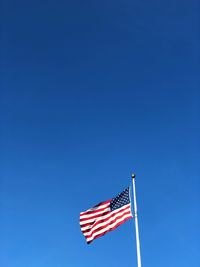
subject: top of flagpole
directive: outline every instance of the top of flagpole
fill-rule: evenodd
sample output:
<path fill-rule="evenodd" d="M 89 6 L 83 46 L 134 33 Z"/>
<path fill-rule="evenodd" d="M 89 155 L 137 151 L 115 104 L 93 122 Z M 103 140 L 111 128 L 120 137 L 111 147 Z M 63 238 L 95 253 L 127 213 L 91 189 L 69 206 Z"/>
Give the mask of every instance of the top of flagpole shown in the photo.
<path fill-rule="evenodd" d="M 132 173 L 134 174 L 131 175 L 132 179 L 135 179 L 136 175 L 137 174 Z"/>

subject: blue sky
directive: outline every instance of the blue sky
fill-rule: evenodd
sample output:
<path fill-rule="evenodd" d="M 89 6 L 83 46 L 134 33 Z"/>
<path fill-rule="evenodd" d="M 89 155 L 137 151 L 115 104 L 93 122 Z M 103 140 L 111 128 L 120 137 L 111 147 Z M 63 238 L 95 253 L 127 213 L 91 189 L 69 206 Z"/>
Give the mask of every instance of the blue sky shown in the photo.
<path fill-rule="evenodd" d="M 198 5 L 197 0 L 141 1 L 47 1 L 3 0 L 1 9 L 2 39 L 0 46 L 1 57 L 0 98 L 1 151 L 0 184 L 0 266 L 5 267 L 90 267 L 137 266 L 135 242 L 134 221 L 130 220 L 116 230 L 95 241 L 88 247 L 79 229 L 79 212 L 89 208 L 99 202 L 112 198 L 130 184 L 131 171 L 137 172 L 137 190 L 142 261 L 144 267 L 195 267 L 199 266 L 200 258 L 198 251 L 199 236 L 199 139 L 200 135 L 199 118 L 200 93 L 199 88 L 199 44 Z"/>

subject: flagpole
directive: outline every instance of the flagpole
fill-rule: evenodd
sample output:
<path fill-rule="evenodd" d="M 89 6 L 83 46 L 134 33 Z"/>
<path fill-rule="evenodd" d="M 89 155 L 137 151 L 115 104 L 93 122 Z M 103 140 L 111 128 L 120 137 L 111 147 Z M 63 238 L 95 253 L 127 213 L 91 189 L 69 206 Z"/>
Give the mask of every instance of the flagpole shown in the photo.
<path fill-rule="evenodd" d="M 134 174 L 132 174 L 133 191 L 134 207 L 134 213 L 135 225 L 136 237 L 136 241 L 137 257 L 138 267 L 141 267 L 142 266 L 141 263 L 140 245 L 139 232 L 138 222 L 137 209 L 136 194 L 135 179 L 136 175 Z"/>

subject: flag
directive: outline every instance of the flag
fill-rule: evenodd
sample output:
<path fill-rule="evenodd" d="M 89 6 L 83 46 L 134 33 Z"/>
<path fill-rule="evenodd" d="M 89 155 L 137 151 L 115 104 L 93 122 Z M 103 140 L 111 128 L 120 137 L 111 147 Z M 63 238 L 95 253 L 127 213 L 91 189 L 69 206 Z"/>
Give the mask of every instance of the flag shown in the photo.
<path fill-rule="evenodd" d="M 130 189 L 128 186 L 125 190 L 115 197 L 109 200 L 102 202 L 98 204 L 92 208 L 80 213 L 80 224 L 81 230 L 86 239 L 88 244 L 92 242 L 95 239 L 115 229 L 122 224 L 132 217 L 130 197 Z"/>

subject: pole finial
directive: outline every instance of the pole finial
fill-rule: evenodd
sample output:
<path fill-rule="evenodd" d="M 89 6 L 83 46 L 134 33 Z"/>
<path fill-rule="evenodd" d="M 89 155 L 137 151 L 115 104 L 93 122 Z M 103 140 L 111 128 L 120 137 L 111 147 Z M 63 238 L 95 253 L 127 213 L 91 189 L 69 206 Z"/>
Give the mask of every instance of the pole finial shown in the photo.
<path fill-rule="evenodd" d="M 136 175 L 134 173 L 131 175 L 133 180 L 134 178 L 135 180 Z"/>

